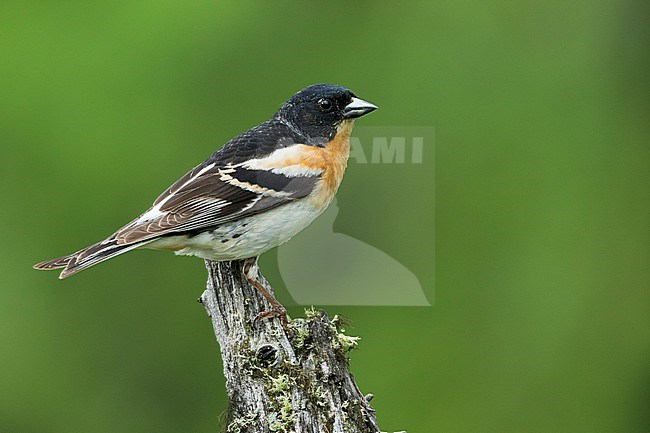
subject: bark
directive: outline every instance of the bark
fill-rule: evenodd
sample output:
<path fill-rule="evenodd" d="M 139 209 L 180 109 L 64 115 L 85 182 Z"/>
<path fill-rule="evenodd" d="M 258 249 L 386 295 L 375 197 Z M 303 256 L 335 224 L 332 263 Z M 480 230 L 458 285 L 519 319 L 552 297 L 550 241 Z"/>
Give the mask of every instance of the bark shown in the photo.
<path fill-rule="evenodd" d="M 340 319 L 336 316 L 330 320 L 324 311 L 306 310 L 306 318 L 290 320 L 286 333 L 278 319 L 263 319 L 253 322 L 259 312 L 269 310 L 269 304 L 242 276 L 242 261 L 224 262 L 205 261 L 209 276 L 206 290 L 200 299 L 212 321 L 215 335 L 220 346 L 229 402 L 224 429 L 228 433 L 256 432 L 336 433 L 379 432 L 374 411 L 359 390 L 349 370 L 347 352 L 357 344 L 357 338 L 345 335 L 340 328 Z M 269 283 L 258 273 L 260 282 L 272 293 Z"/>

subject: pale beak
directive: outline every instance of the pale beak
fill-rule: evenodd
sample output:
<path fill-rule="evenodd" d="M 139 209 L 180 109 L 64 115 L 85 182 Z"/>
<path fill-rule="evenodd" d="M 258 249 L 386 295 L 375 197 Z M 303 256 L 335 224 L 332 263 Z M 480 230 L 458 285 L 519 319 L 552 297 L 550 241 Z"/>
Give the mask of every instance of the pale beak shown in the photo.
<path fill-rule="evenodd" d="M 378 107 L 371 103 L 355 97 L 353 97 L 351 102 L 345 106 L 344 110 L 343 117 L 347 119 L 351 119 L 360 117 L 373 111 L 378 108 Z"/>

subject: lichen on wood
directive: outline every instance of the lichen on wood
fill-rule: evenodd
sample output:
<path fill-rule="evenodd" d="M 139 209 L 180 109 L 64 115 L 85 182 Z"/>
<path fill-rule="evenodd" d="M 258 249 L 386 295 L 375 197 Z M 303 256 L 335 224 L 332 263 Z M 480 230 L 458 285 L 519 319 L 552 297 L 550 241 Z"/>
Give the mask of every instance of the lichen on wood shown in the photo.
<path fill-rule="evenodd" d="M 306 317 L 289 321 L 288 330 L 283 329 L 278 319 L 254 321 L 259 312 L 267 310 L 270 306 L 242 276 L 242 261 L 222 262 L 205 261 L 209 276 L 207 287 L 200 299 L 212 321 L 214 332 L 221 349 L 229 405 L 227 410 L 224 428 L 227 433 L 363 433 L 379 433 L 374 411 L 357 387 L 349 370 L 347 352 L 357 345 L 359 338 L 346 335 L 337 316 L 330 320 L 325 312 L 312 309 L 306 311 Z M 271 287 L 260 274 L 259 281 L 272 293 Z"/>

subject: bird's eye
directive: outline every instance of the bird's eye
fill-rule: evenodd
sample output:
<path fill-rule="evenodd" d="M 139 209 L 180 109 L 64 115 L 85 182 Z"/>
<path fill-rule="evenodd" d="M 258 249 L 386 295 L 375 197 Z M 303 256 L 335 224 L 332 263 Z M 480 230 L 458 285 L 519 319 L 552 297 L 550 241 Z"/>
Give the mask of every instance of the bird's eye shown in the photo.
<path fill-rule="evenodd" d="M 325 111 L 329 111 L 332 107 L 333 104 L 332 104 L 331 100 L 324 98 L 318 100 L 318 103 L 321 109 L 322 109 Z"/>

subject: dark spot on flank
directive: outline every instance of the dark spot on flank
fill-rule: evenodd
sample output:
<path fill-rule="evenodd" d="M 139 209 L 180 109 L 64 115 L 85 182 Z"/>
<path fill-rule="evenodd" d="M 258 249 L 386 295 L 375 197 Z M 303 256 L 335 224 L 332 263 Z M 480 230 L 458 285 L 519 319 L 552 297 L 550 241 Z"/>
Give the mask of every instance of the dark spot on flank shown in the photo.
<path fill-rule="evenodd" d="M 238 234 L 235 234 L 231 237 L 234 239 L 235 239 L 241 236 L 242 234 L 240 233 L 236 233 Z"/>
<path fill-rule="evenodd" d="M 224 243 L 228 242 L 229 239 L 225 239 L 221 240 L 222 243 Z"/>

